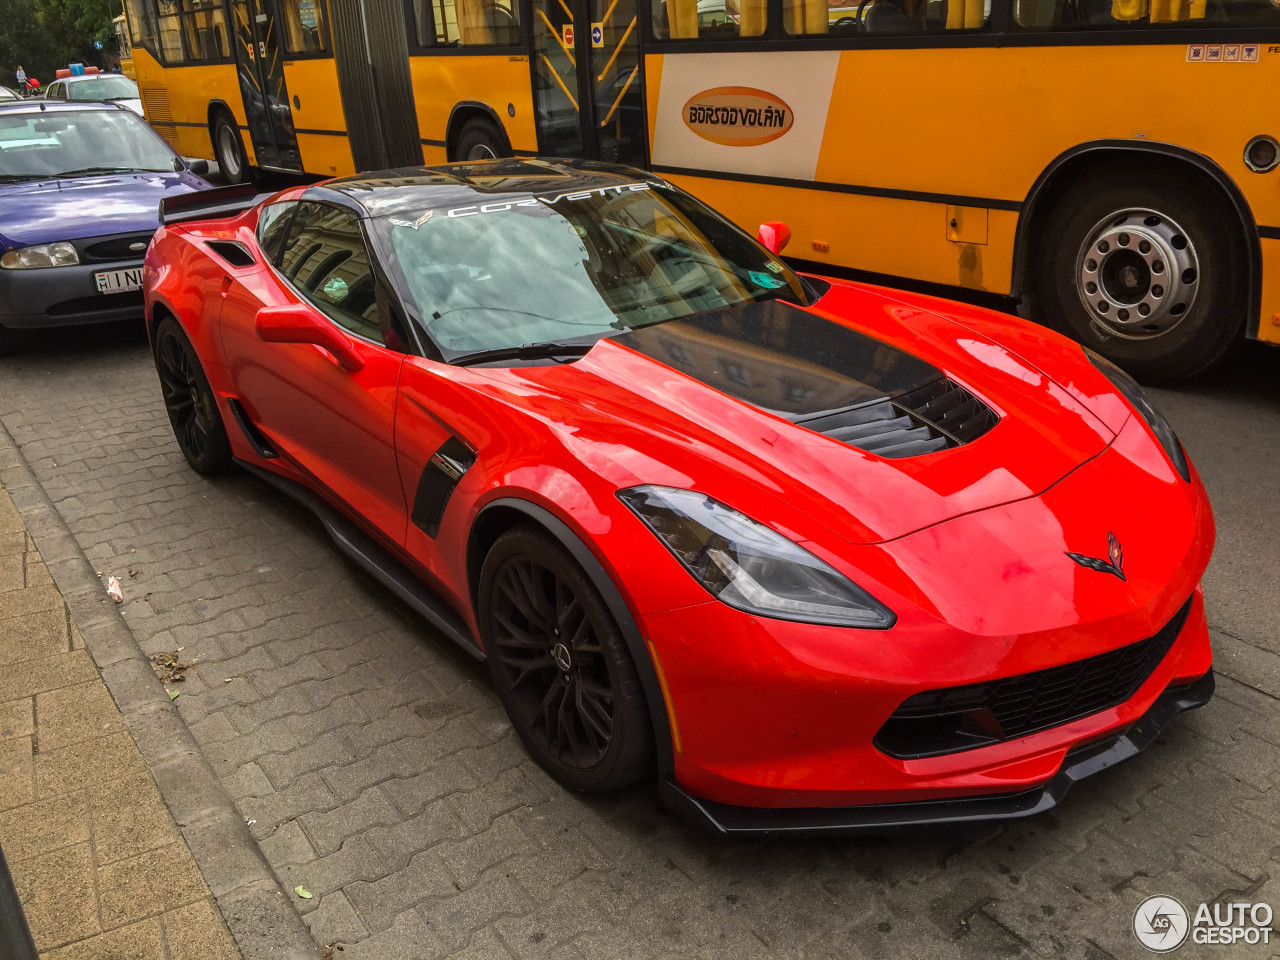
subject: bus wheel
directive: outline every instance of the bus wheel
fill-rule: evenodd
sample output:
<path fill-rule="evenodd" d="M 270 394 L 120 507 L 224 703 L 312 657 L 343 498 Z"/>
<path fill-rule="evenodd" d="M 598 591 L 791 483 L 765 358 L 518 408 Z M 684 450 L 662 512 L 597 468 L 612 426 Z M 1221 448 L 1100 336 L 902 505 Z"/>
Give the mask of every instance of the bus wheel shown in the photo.
<path fill-rule="evenodd" d="M 463 161 L 478 161 L 509 156 L 504 144 L 505 139 L 500 131 L 492 121 L 479 117 L 475 117 L 465 122 L 457 139 L 456 159 Z"/>
<path fill-rule="evenodd" d="M 225 113 L 220 113 L 216 116 L 212 129 L 212 141 L 220 172 L 228 184 L 240 184 L 248 181 L 248 165 L 240 133 L 232 117 Z"/>
<path fill-rule="evenodd" d="M 1081 181 L 1065 192 L 1054 207 L 1042 233 L 1036 273 L 1037 303 L 1044 320 L 1149 383 L 1175 382 L 1199 374 L 1220 361 L 1239 340 L 1245 323 L 1246 287 L 1238 275 L 1245 253 L 1238 223 L 1198 180 L 1187 176 L 1142 177 L 1126 172 L 1100 180 Z"/>

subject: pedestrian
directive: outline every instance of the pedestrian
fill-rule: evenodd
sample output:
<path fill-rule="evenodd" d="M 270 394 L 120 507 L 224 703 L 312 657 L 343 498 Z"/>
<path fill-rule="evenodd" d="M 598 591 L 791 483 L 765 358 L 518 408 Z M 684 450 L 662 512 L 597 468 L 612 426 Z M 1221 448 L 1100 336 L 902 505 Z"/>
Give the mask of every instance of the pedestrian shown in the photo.
<path fill-rule="evenodd" d="M 19 89 L 25 97 L 27 86 L 27 77 L 22 65 L 19 65 L 16 72 L 16 76 Z"/>

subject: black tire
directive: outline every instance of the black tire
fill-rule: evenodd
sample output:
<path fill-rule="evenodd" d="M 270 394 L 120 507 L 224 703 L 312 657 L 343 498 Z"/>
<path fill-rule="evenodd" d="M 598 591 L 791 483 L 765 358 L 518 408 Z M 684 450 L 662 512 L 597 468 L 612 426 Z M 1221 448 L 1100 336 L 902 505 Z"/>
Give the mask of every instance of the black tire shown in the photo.
<path fill-rule="evenodd" d="M 478 116 L 465 122 L 458 136 L 455 159 L 461 161 L 477 161 L 511 156 L 505 136 L 493 121 Z"/>
<path fill-rule="evenodd" d="M 157 326 L 155 337 L 155 359 L 165 405 L 178 445 L 190 466 L 201 475 L 214 475 L 225 472 L 232 464 L 232 453 L 216 400 L 193 347 L 177 322 L 166 316 Z"/>
<path fill-rule="evenodd" d="M 228 185 L 247 183 L 250 178 L 248 162 L 240 131 L 233 118 L 227 112 L 223 111 L 216 114 L 210 131 L 213 150 L 219 166 L 219 172 Z"/>
<path fill-rule="evenodd" d="M 18 348 L 19 336 L 16 332 L 4 327 L 0 327 L 0 357 L 6 356 L 15 352 Z"/>
<path fill-rule="evenodd" d="M 1247 279 L 1241 275 L 1246 253 L 1239 223 L 1225 199 L 1193 175 L 1168 172 L 1155 176 L 1127 168 L 1109 168 L 1108 174 L 1080 181 L 1065 191 L 1052 208 L 1039 235 L 1033 303 L 1037 318 L 1088 346 L 1147 383 L 1172 383 L 1192 377 L 1219 363 L 1241 341 L 1247 306 Z"/>
<path fill-rule="evenodd" d="M 639 781 L 653 769 L 654 747 L 649 714 L 639 677 L 624 640 L 602 596 L 568 551 L 540 527 L 520 526 L 499 537 L 485 559 L 480 578 L 478 620 L 490 670 L 506 711 L 527 749 L 548 773 L 570 789 L 589 792 L 611 792 Z"/>

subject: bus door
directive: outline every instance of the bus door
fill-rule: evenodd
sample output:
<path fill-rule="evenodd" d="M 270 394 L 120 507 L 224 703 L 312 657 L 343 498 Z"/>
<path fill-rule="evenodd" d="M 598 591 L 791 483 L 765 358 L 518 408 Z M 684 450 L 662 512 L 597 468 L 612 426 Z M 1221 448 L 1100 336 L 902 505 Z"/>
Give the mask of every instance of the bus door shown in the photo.
<path fill-rule="evenodd" d="M 242 98 L 257 165 L 267 169 L 302 172 L 302 168 L 283 69 L 274 13 L 269 0 L 231 0 L 236 39 L 235 47 Z"/>
<path fill-rule="evenodd" d="M 645 117 L 636 0 L 533 0 L 533 66 L 539 147 L 543 155 L 582 157 L 638 165 L 645 164 Z"/>

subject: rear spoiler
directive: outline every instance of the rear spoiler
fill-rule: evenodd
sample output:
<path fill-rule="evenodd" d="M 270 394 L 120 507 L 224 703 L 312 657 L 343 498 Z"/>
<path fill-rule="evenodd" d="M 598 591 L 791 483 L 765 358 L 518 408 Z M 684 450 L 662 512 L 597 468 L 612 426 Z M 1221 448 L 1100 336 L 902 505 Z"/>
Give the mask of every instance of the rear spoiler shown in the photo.
<path fill-rule="evenodd" d="M 159 206 L 159 220 L 161 225 L 187 221 L 220 219 L 236 216 L 272 195 L 268 193 L 259 194 L 251 184 L 240 184 L 162 197 Z"/>

